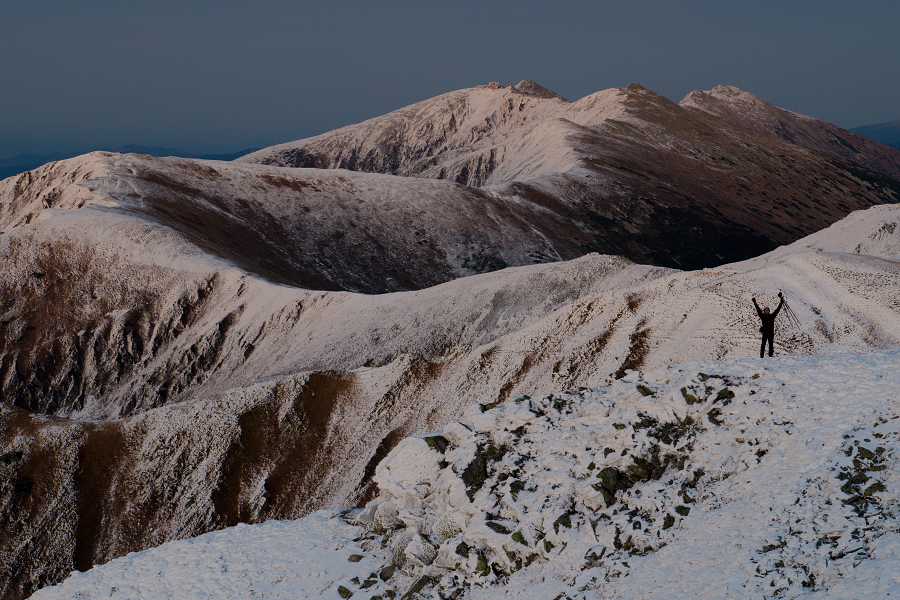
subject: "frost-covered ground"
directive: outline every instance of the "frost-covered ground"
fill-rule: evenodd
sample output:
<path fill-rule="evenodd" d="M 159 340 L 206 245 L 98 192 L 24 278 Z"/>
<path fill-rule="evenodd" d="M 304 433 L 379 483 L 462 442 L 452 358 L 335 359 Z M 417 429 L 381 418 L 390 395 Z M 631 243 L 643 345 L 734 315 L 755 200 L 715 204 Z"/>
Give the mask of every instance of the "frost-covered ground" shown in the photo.
<path fill-rule="evenodd" d="M 171 232 L 107 209 L 42 212 L 37 221 L 0 234 L 0 248 L 16 249 L 0 281 L 12 295 L 0 308 L 11 356 L 5 360 L 8 389 L 47 391 L 32 408 L 56 413 L 46 418 L 4 406 L 0 419 L 0 479 L 27 487 L 0 487 L 0 553 L 11 577 L 0 576 L 0 596 L 61 580 L 66 574 L 140 550 L 247 521 L 292 519 L 319 509 L 353 506 L 374 492 L 373 468 L 404 436 L 438 429 L 462 418 L 466 406 L 556 390 L 602 387 L 627 368 L 653 369 L 686 359 L 741 359 L 759 354 L 759 323 L 749 298 L 771 306 L 781 288 L 801 321 L 801 328 L 778 318 L 775 351 L 780 356 L 900 349 L 900 211 L 893 205 L 857 213 L 826 231 L 754 260 L 701 271 L 683 272 L 634 264 L 619 257 L 589 255 L 578 260 L 516 268 L 464 278 L 420 291 L 377 295 L 308 291 L 271 283 L 201 252 Z M 129 235 L 112 241 L 101 235 L 107 225 L 117 225 Z M 83 390 L 85 403 L 52 404 L 53 397 L 75 399 Z M 15 341 L 31 329 L 26 347 Z M 55 350 L 35 355 L 28 348 Z"/>
<path fill-rule="evenodd" d="M 703 360 L 628 374 L 610 386 L 511 399 L 498 405 L 476 405 L 442 431 L 403 440 L 380 465 L 376 477 L 381 494 L 361 511 L 319 512 L 303 519 L 237 527 L 123 557 L 38 592 L 33 598 L 222 598 L 387 597 L 460 598 L 790 598 L 810 595 L 823 598 L 885 598 L 900 594 L 900 352 L 880 352 L 767 359 Z"/>

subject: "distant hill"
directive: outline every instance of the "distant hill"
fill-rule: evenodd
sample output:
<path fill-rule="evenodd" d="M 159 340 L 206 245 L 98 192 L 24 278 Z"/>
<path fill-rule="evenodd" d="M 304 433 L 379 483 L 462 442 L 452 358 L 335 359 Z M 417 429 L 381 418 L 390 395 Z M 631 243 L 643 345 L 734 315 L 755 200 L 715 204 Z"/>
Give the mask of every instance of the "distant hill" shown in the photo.
<path fill-rule="evenodd" d="M 849 130 L 857 134 L 890 146 L 896 148 L 900 148 L 900 120 L 858 127 Z"/>
<path fill-rule="evenodd" d="M 100 150 L 111 152 L 140 154 L 158 157 L 174 156 L 175 157 L 211 160 L 230 161 L 259 150 L 255 148 L 250 148 L 231 153 L 221 154 L 197 154 L 187 153 L 174 148 L 151 147 L 135 144 L 131 144 L 114 148 L 101 148 Z M 21 154 L 5 159 L 0 159 L 0 180 L 20 174 L 37 168 L 48 163 L 68 159 L 84 153 L 82 152 L 59 152 L 44 155 L 32 154 Z"/>

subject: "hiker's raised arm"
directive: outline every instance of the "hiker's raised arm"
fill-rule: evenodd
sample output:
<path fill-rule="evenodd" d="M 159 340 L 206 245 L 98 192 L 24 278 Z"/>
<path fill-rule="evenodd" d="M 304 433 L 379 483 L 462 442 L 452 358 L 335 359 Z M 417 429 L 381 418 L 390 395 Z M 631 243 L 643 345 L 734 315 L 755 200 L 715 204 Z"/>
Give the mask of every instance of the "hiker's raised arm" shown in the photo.
<path fill-rule="evenodd" d="M 773 314 L 773 316 L 778 314 L 778 313 L 781 309 L 784 303 L 784 298 L 781 292 L 779 292 L 779 295 L 780 301 L 778 306 L 772 314 Z"/>

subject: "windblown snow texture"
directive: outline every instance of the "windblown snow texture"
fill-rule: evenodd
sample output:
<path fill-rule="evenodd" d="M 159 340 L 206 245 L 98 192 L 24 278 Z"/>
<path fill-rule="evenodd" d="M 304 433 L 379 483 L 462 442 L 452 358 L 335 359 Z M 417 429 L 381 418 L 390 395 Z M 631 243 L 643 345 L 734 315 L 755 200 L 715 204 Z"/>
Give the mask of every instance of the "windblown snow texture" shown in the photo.
<path fill-rule="evenodd" d="M 403 440 L 376 469 L 380 495 L 360 511 L 315 514 L 295 522 L 275 522 L 214 533 L 118 559 L 35 594 L 38 599 L 67 598 L 251 597 L 296 598 L 328 597 L 385 598 L 391 590 L 406 597 L 509 598 L 884 598 L 900 593 L 900 511 L 900 356 L 895 352 L 755 360 L 698 361 L 627 374 L 612 386 L 515 398 L 497 405 L 475 405 L 444 429 Z"/>

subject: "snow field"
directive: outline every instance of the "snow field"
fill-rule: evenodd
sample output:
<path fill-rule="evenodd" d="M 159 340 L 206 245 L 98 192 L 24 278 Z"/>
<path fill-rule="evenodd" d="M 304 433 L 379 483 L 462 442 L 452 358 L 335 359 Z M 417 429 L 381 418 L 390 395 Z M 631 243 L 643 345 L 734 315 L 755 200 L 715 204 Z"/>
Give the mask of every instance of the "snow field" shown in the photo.
<path fill-rule="evenodd" d="M 39 590 L 31 598 L 98 598 L 139 599 L 179 598 L 184 600 L 206 598 L 302 598 L 339 597 L 336 590 L 342 582 L 349 582 L 354 576 L 364 580 L 377 567 L 375 556 L 361 556 L 361 551 L 351 540 L 359 530 L 328 511 L 317 511 L 302 519 L 291 521 L 273 521 L 253 526 L 241 525 L 191 539 L 172 542 L 146 551 L 133 553 L 83 573 L 75 573 L 60 585 Z"/>
<path fill-rule="evenodd" d="M 423 598 L 776 598 L 882 598 L 900 594 L 900 467 L 900 353 L 880 353 L 694 362 L 640 372 L 632 371 L 608 387 L 515 398 L 497 405 L 476 405 L 442 431 L 405 439 L 380 464 L 375 475 L 381 494 L 362 510 L 315 514 L 300 520 L 234 528 L 132 554 L 39 591 L 33 598 L 290 597 L 340 597 L 339 590 L 356 598 L 418 597 Z M 396 571 L 386 582 L 377 576 L 391 567 Z"/>

